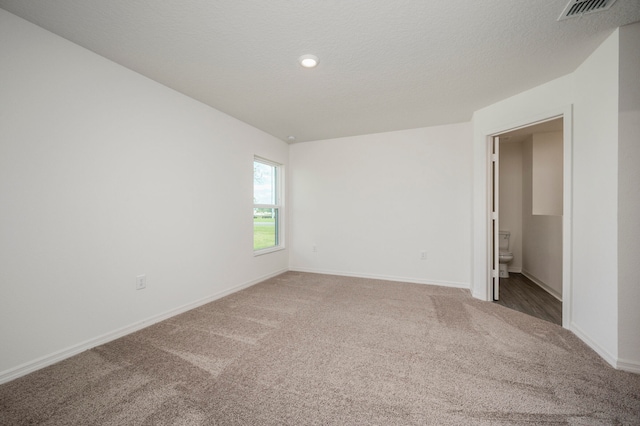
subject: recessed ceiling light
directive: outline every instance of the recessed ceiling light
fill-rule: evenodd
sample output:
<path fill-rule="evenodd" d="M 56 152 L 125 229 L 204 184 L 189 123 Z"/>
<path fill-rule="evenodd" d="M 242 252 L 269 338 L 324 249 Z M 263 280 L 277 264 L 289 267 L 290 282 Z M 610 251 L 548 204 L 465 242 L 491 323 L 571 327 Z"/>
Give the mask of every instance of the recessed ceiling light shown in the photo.
<path fill-rule="evenodd" d="M 306 68 L 312 68 L 318 65 L 319 61 L 318 57 L 308 54 L 307 55 L 300 56 L 299 61 L 302 66 Z"/>
<path fill-rule="evenodd" d="M 291 135 L 292 136 L 288 136 L 287 140 L 290 142 L 294 142 L 296 139 L 296 137 Z"/>

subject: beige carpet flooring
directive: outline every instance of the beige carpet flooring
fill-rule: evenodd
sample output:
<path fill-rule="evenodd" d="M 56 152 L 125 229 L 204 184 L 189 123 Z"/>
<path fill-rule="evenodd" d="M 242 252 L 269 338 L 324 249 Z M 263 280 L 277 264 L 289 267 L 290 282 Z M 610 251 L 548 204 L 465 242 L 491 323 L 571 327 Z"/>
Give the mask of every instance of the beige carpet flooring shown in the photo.
<path fill-rule="evenodd" d="M 473 299 L 466 290 L 430 286 L 290 272 L 0 386 L 0 424 L 7 425 L 381 425 L 509 425 L 513 424 L 626 425 L 640 424 L 640 376 L 614 370 L 571 333 L 558 326 L 503 307 Z"/>

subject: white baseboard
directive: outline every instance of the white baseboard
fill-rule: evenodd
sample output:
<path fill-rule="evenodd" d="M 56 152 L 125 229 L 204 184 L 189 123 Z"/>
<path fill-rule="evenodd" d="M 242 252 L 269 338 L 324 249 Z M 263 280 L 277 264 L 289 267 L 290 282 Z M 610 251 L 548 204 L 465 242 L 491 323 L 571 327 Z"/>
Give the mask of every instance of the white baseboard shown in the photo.
<path fill-rule="evenodd" d="M 470 289 L 470 284 L 457 282 L 433 280 L 421 279 L 406 277 L 391 276 L 374 274 L 360 273 L 356 273 L 341 271 L 328 270 L 300 267 L 289 267 L 290 271 L 314 273 L 321 274 L 371 279 L 420 284 L 433 285 L 456 288 Z"/>
<path fill-rule="evenodd" d="M 592 349 L 609 364 L 616 369 L 633 373 L 640 374 L 640 362 L 631 360 L 621 359 L 611 354 L 597 343 L 583 330 L 579 326 L 572 322 L 569 329 L 572 332 Z"/>
<path fill-rule="evenodd" d="M 621 370 L 638 374 L 640 374 L 640 362 L 636 361 L 626 360 L 622 359 L 618 359 L 615 367 Z"/>
<path fill-rule="evenodd" d="M 521 273 L 533 282 L 558 300 L 562 302 L 562 296 L 556 291 L 547 285 L 532 274 L 527 271 L 524 269 L 522 269 Z"/>
<path fill-rule="evenodd" d="M 614 368 L 618 368 L 618 359 L 597 343 L 583 330 L 577 325 L 573 321 L 570 324 L 570 330 L 579 338 L 591 348 L 602 358 Z"/>
<path fill-rule="evenodd" d="M 473 291 L 472 293 L 472 297 L 484 301 L 492 301 L 492 297 L 487 295 L 485 290 L 483 289 L 480 291 Z"/>
<path fill-rule="evenodd" d="M 63 360 L 95 347 L 109 342 L 147 327 L 159 322 L 206 304 L 231 294 L 288 271 L 288 269 L 283 269 L 233 287 L 193 302 L 189 303 L 118 329 L 85 341 L 67 348 L 44 356 L 20 365 L 11 369 L 0 372 L 0 385 Z"/>

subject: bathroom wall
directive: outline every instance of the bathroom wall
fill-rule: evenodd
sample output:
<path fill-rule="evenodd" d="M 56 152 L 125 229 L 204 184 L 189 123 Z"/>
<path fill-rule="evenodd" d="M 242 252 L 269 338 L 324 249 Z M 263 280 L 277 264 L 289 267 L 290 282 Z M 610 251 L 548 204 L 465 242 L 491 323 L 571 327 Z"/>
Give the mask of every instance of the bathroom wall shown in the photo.
<path fill-rule="evenodd" d="M 499 224 L 500 230 L 510 231 L 510 251 L 514 254 L 514 259 L 508 265 L 509 272 L 521 272 L 523 258 L 522 245 L 522 141 L 515 141 L 513 142 L 500 142 L 500 153 L 499 170 L 500 174 L 499 209 Z"/>
<path fill-rule="evenodd" d="M 550 138 L 550 134 L 535 134 L 523 143 L 522 150 L 523 157 L 522 196 L 522 249 L 523 253 L 522 268 L 524 274 L 550 293 L 561 300 L 562 294 L 562 216 L 533 214 L 533 194 L 534 146 L 537 140 L 541 139 L 547 142 Z M 562 142 L 562 133 L 557 131 L 556 142 Z"/>
<path fill-rule="evenodd" d="M 535 169 L 543 180 L 541 184 L 548 194 L 538 188 L 537 201 L 542 201 L 540 211 L 553 211 L 558 207 L 555 203 L 560 193 L 560 210 L 562 197 L 562 132 L 549 132 L 530 135 L 526 139 L 500 143 L 500 229 L 510 231 L 510 250 L 514 255 L 514 260 L 507 266 L 510 272 L 523 273 L 558 299 L 562 299 L 562 216 L 533 214 L 536 198 Z M 544 155 L 535 159 L 536 143 L 542 145 L 537 152 Z M 560 155 L 554 156 L 560 146 Z"/>
<path fill-rule="evenodd" d="M 563 208 L 563 154 L 562 131 L 554 132 L 537 133 L 533 135 L 532 170 L 532 210 L 534 215 L 543 215 L 562 216 Z"/>

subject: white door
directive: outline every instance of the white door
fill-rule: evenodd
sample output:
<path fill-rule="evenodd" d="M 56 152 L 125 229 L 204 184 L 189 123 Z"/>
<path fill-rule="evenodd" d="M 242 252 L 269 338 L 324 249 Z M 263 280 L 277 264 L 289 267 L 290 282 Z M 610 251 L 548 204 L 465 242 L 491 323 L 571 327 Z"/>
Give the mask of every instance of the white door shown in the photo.
<path fill-rule="evenodd" d="M 493 137 L 492 144 L 491 157 L 492 193 L 490 207 L 490 211 L 492 239 L 491 271 L 492 289 L 493 300 L 499 300 L 499 213 L 499 137 Z"/>

